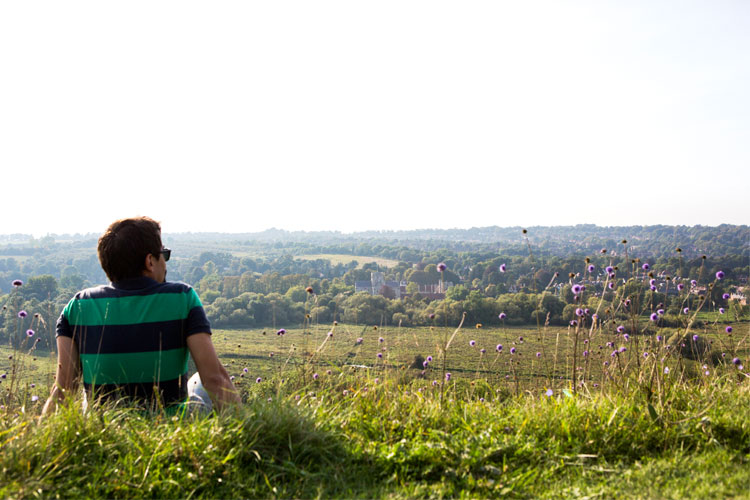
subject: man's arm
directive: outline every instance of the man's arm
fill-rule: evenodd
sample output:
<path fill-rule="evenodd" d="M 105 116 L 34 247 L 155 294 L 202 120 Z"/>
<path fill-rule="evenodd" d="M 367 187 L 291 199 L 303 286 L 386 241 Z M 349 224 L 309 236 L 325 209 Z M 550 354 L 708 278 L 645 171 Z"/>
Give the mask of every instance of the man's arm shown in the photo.
<path fill-rule="evenodd" d="M 219 410 L 233 403 L 238 404 L 240 400 L 239 394 L 231 381 L 226 370 L 220 362 L 208 333 L 197 333 L 187 337 L 187 346 L 198 370 L 203 385 L 210 396 L 215 407 Z"/>
<path fill-rule="evenodd" d="M 63 336 L 58 336 L 56 340 L 58 353 L 58 362 L 56 371 L 55 382 L 52 388 L 51 393 L 42 410 L 42 417 L 54 411 L 58 403 L 64 400 L 66 395 L 74 393 L 78 387 L 80 359 L 77 346 L 71 337 Z"/>

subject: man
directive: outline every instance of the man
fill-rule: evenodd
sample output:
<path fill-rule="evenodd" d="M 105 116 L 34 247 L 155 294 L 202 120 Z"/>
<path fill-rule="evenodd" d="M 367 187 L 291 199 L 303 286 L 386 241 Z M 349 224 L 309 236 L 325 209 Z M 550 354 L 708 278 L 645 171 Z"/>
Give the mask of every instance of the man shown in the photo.
<path fill-rule="evenodd" d="M 98 254 L 101 265 L 112 284 L 86 289 L 76 294 L 63 311 L 57 323 L 58 362 L 56 380 L 42 413 L 48 415 L 67 395 L 75 392 L 82 378 L 87 399 L 125 400 L 151 410 L 180 408 L 188 399 L 187 367 L 189 353 L 196 365 L 203 386 L 210 396 L 214 407 L 219 410 L 239 401 L 239 396 L 212 345 L 210 325 L 197 294 L 188 284 L 166 281 L 166 265 L 172 250 L 162 247 L 160 223 L 146 217 L 115 221 L 98 240 Z"/>

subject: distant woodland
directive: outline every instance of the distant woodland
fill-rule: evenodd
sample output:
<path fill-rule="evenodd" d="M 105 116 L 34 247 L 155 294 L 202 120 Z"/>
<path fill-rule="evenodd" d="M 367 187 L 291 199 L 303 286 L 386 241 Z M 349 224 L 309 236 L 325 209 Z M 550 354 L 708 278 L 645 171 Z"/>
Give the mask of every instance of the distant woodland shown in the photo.
<path fill-rule="evenodd" d="M 602 227 L 581 225 L 568 227 L 486 228 L 351 233 L 267 231 L 243 234 L 203 233 L 163 234 L 164 244 L 173 249 L 167 279 L 187 282 L 197 289 L 213 325 L 219 328 L 275 327 L 338 321 L 361 324 L 396 325 L 456 324 L 465 311 L 469 322 L 497 322 L 498 313 L 505 313 L 509 324 L 537 323 L 564 324 L 575 315 L 571 283 L 586 283 L 590 304 L 616 300 L 615 292 L 607 288 L 606 266 L 614 268 L 618 287 L 632 287 L 631 293 L 654 293 L 653 303 L 669 304 L 674 315 L 683 303 L 668 299 L 678 283 L 693 280 L 705 287 L 720 269 L 726 277 L 709 290 L 713 305 L 720 308 L 725 293 L 743 294 L 750 274 L 750 229 L 747 225 Z M 0 337 L 10 337 L 18 326 L 13 311 L 21 308 L 45 320 L 36 325 L 48 345 L 54 336 L 54 322 L 67 301 L 81 288 L 107 283 L 96 256 L 97 235 L 50 235 L 40 238 L 16 234 L 0 236 L 0 303 L 6 306 L 0 319 Z M 401 284 L 401 294 L 385 289 L 355 293 L 355 282 L 371 281 L 372 273 L 381 273 L 385 280 Z M 648 263 L 659 286 L 655 291 L 644 290 L 642 263 Z M 419 294 L 419 286 L 441 284 L 452 283 L 440 297 Z M 25 285 L 15 290 L 11 282 L 21 279 Z M 436 264 L 443 263 L 448 267 L 442 274 Z M 593 263 L 595 272 L 586 271 Z"/>

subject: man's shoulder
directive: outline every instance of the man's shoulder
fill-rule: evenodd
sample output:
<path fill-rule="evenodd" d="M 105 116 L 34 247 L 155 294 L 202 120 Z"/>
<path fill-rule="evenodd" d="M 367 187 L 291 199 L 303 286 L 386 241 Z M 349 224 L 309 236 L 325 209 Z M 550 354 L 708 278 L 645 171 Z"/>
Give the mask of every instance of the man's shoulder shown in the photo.
<path fill-rule="evenodd" d="M 91 287 L 81 290 L 74 295 L 73 300 L 78 300 L 91 299 L 111 297 L 111 296 L 115 295 L 116 291 L 111 285 L 100 285 Z"/>
<path fill-rule="evenodd" d="M 177 281 L 173 282 L 169 281 L 157 284 L 157 289 L 159 293 L 189 293 L 193 292 L 192 286 L 183 282 Z"/>

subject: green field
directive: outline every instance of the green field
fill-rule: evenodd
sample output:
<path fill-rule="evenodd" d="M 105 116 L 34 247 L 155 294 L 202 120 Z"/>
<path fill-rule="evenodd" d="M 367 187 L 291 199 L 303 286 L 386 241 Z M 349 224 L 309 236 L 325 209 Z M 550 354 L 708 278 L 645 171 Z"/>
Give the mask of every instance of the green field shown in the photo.
<path fill-rule="evenodd" d="M 393 267 L 397 265 L 399 261 L 380 257 L 362 256 L 357 256 L 342 254 L 309 254 L 307 255 L 295 256 L 295 259 L 306 260 L 316 260 L 320 259 L 330 261 L 332 265 L 342 264 L 345 265 L 351 263 L 349 262 L 357 261 L 360 269 L 364 264 L 375 263 L 383 267 Z"/>
<path fill-rule="evenodd" d="M 533 393 L 571 388 L 573 378 L 588 391 L 637 382 L 644 373 L 658 373 L 660 377 L 695 377 L 700 374 L 708 381 L 711 377 L 737 370 L 730 362 L 735 356 L 745 360 L 750 352 L 750 322 L 736 324 L 730 336 L 720 327 L 689 332 L 686 346 L 681 345 L 685 339 L 675 335 L 675 329 L 661 329 L 648 335 L 635 335 L 626 340 L 623 335 L 598 331 L 580 330 L 577 342 L 575 329 L 522 327 L 504 328 L 463 328 L 433 327 L 409 328 L 337 325 L 329 338 L 329 328 L 289 329 L 280 337 L 274 329 L 217 330 L 213 337 L 217 350 L 238 385 L 246 387 L 258 377 L 280 379 L 317 373 L 321 378 L 359 373 L 365 381 L 376 378 L 396 380 L 401 384 L 429 387 L 450 372 L 452 385 L 481 381 L 486 393 L 490 389 L 500 393 L 529 391 Z M 452 336 L 451 341 L 443 367 L 443 347 Z M 434 359 L 425 369 L 421 364 L 429 355 Z M 699 341 L 692 343 L 692 335 L 699 335 Z M 496 348 L 499 343 L 504 347 L 499 353 Z M 626 349 L 613 356 L 613 350 Z"/>

